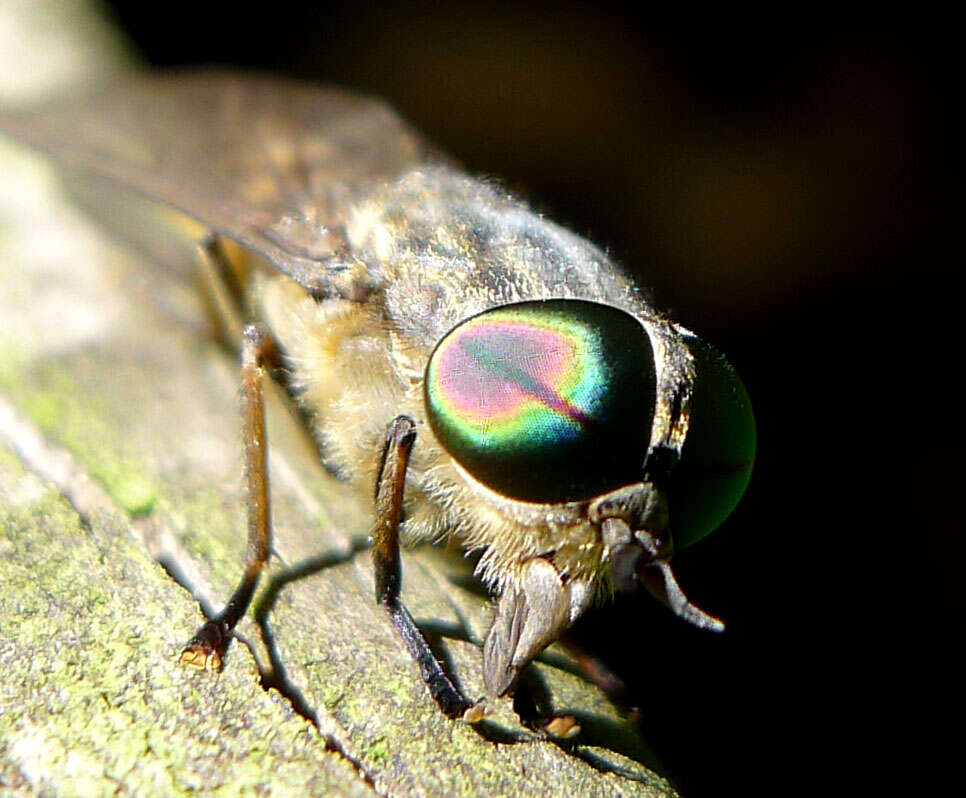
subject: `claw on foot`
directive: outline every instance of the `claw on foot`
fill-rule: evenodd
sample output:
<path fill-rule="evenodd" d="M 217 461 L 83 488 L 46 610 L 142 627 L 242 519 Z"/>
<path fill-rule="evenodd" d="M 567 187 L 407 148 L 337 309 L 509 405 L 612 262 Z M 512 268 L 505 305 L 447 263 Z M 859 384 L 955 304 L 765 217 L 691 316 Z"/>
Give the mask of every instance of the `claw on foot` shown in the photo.
<path fill-rule="evenodd" d="M 227 645 L 228 637 L 220 624 L 215 621 L 207 621 L 183 649 L 179 659 L 179 664 L 184 667 L 212 672 L 217 672 L 221 670 L 223 663 L 223 654 Z"/>
<path fill-rule="evenodd" d="M 182 650 L 179 660 L 181 666 L 197 670 L 204 670 L 214 672 L 220 671 L 222 667 L 222 658 L 218 652 L 196 644 L 190 644 Z"/>
<path fill-rule="evenodd" d="M 463 722 L 469 724 L 474 724 L 479 722 L 492 712 L 483 698 L 464 711 L 462 718 Z"/>
<path fill-rule="evenodd" d="M 573 738 L 581 732 L 581 726 L 574 716 L 566 715 L 555 717 L 541 724 L 540 728 L 546 734 L 554 738 L 564 740 L 568 740 Z"/>

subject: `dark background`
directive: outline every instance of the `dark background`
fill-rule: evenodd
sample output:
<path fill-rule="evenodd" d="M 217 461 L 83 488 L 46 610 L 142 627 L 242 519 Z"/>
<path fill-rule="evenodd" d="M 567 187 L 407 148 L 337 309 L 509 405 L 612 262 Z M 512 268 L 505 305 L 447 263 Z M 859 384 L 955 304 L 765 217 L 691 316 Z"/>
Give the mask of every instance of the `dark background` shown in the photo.
<path fill-rule="evenodd" d="M 615 4 L 450 2 L 424 7 L 399 4 L 224 4 L 115 2 L 113 15 L 153 65 L 216 63 L 259 68 L 340 84 L 384 96 L 421 131 L 477 172 L 499 176 L 552 216 L 603 245 L 654 290 L 661 304 L 727 354 L 746 382 L 758 415 L 760 456 L 743 505 L 717 534 L 676 559 L 678 578 L 696 603 L 728 621 L 722 637 L 694 630 L 642 595 L 593 612 L 575 634 L 626 679 L 647 737 L 687 795 L 835 793 L 912 783 L 920 794 L 936 789 L 962 741 L 962 675 L 966 605 L 963 529 L 957 501 L 963 474 L 962 389 L 956 389 L 960 255 L 953 232 L 961 227 L 962 158 L 950 108 L 962 105 L 961 84 L 953 92 L 953 40 L 942 21 L 923 17 L 851 19 L 815 8 L 772 18 L 696 10 L 640 18 Z"/>

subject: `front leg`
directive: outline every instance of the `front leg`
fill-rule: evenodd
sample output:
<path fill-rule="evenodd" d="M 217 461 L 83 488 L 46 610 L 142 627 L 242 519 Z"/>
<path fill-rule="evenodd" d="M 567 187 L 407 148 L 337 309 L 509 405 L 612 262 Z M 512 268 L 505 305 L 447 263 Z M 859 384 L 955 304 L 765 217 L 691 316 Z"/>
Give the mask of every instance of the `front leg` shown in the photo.
<path fill-rule="evenodd" d="M 414 422 L 408 416 L 397 416 L 387 430 L 381 466 L 376 485 L 376 514 L 372 537 L 373 541 L 372 554 L 374 567 L 376 599 L 387 611 L 411 655 L 419 666 L 421 676 L 441 710 L 449 717 L 474 722 L 482 717 L 482 712 L 454 686 L 405 607 L 400 601 L 401 569 L 398 529 L 402 513 L 406 472 L 410 453 L 416 434 Z"/>
<path fill-rule="evenodd" d="M 505 588 L 498 601 L 496 615 L 484 643 L 483 657 L 485 686 L 489 695 L 496 697 L 512 693 L 524 670 L 535 658 L 582 614 L 593 598 L 590 584 L 563 578 L 548 559 L 537 557 L 527 562 L 516 579 Z M 542 720 L 534 716 L 526 721 L 556 738 L 571 738 L 581 730 L 573 716 L 558 716 Z"/>

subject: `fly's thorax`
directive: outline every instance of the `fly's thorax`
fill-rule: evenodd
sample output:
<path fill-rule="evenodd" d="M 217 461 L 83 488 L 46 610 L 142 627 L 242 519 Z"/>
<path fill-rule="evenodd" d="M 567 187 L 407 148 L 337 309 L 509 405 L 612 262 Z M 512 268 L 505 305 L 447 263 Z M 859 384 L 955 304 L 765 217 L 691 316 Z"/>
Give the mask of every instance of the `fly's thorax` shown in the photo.
<path fill-rule="evenodd" d="M 488 308 L 529 300 L 557 298 L 586 298 L 624 309 L 640 317 L 652 315 L 642 294 L 602 250 L 538 214 L 495 184 L 474 178 L 448 166 L 422 164 L 374 190 L 351 211 L 345 234 L 352 256 L 370 265 L 372 283 L 381 285 L 381 301 L 388 320 L 397 330 L 432 348 L 456 324 Z"/>

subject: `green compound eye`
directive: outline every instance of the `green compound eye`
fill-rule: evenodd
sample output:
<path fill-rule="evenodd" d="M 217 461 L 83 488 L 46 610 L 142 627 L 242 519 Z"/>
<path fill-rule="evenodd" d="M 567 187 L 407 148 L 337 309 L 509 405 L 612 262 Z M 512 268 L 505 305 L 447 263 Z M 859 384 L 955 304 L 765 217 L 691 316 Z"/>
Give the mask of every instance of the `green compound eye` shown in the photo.
<path fill-rule="evenodd" d="M 696 378 L 692 400 L 691 419 L 681 457 L 672 474 L 669 496 L 672 529 L 676 546 L 681 548 L 699 541 L 717 528 L 735 508 L 747 487 L 755 458 L 756 430 L 752 407 L 745 387 L 728 362 L 712 347 L 696 338 L 687 338 L 687 345 L 695 359 Z"/>
<path fill-rule="evenodd" d="M 500 306 L 464 321 L 445 336 L 431 355 L 425 378 L 425 401 L 430 425 L 442 445 L 467 472 L 494 491 L 517 500 L 539 503 L 581 501 L 639 480 L 648 445 L 655 400 L 653 352 L 647 334 L 637 320 L 625 312 L 609 306 L 581 300 L 547 300 Z"/>

